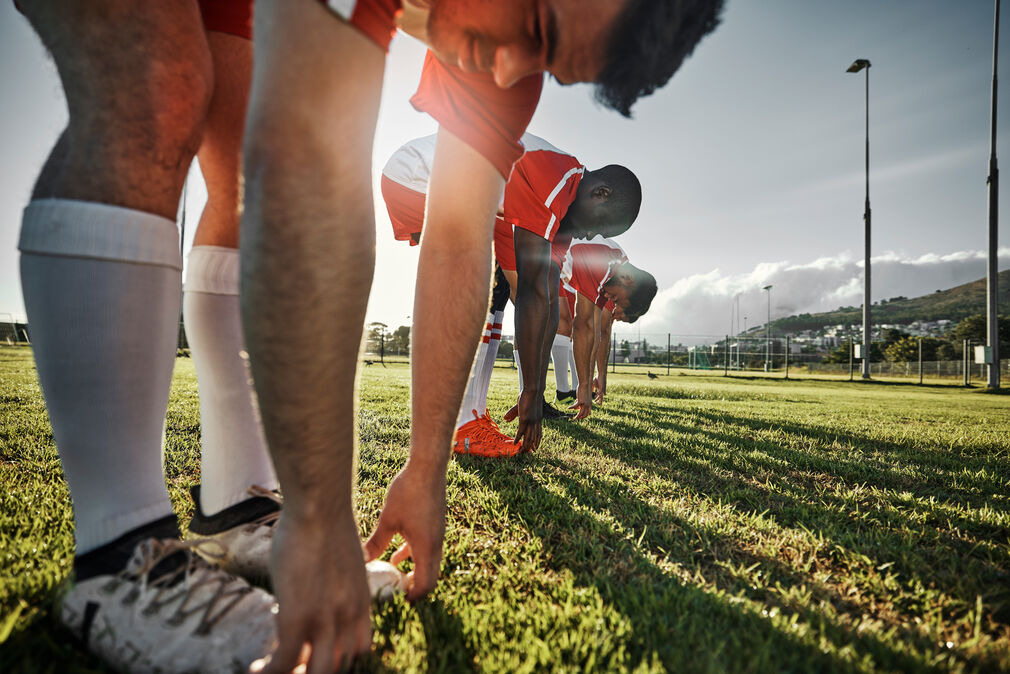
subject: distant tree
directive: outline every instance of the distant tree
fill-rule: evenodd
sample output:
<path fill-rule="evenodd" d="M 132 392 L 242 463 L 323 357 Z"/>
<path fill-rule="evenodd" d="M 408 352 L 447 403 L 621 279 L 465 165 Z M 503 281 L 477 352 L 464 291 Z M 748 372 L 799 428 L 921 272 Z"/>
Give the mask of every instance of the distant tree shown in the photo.
<path fill-rule="evenodd" d="M 387 352 L 392 352 L 403 355 L 409 355 L 410 351 L 410 326 L 400 326 L 388 337 L 386 348 Z"/>
<path fill-rule="evenodd" d="M 385 331 L 388 326 L 380 322 L 367 323 L 366 344 L 366 352 L 378 354 L 381 350 Z"/>
<path fill-rule="evenodd" d="M 836 348 L 829 352 L 821 361 L 825 363 L 849 363 L 850 340 L 846 340 Z"/>
<path fill-rule="evenodd" d="M 907 334 L 897 329 L 890 329 L 884 330 L 881 336 L 885 345 L 884 348 L 893 344 L 908 336 Z"/>
<path fill-rule="evenodd" d="M 884 350 L 886 358 L 892 362 L 914 362 L 919 360 L 919 337 L 906 336 L 886 346 Z M 938 360 L 937 356 L 938 350 L 943 342 L 938 339 L 925 336 L 922 340 L 922 356 L 924 361 L 933 361 Z"/>
<path fill-rule="evenodd" d="M 499 345 L 497 357 L 502 358 L 512 359 L 514 352 L 514 346 L 511 342 L 502 340 Z"/>
<path fill-rule="evenodd" d="M 631 353 L 631 346 L 628 340 L 622 340 L 620 348 L 620 355 L 622 359 L 629 358 Z"/>
<path fill-rule="evenodd" d="M 958 355 L 961 353 L 963 339 L 970 339 L 977 345 L 987 343 L 987 320 L 985 314 L 976 314 L 967 317 L 960 321 L 950 334 L 950 338 Z M 999 317 L 998 322 L 998 332 L 1000 345 L 1001 357 L 1007 356 L 1010 349 L 1010 317 Z"/>

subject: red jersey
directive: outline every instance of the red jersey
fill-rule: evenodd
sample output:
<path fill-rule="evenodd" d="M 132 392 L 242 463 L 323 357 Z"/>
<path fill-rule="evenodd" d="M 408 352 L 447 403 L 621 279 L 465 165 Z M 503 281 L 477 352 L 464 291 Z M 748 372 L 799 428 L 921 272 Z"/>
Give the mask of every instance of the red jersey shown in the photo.
<path fill-rule="evenodd" d="M 609 301 L 603 291 L 604 285 L 611 279 L 614 268 L 628 260 L 622 248 L 610 239 L 598 236 L 589 241 L 576 241 L 571 245 L 562 270 L 562 279 L 579 293 L 586 297 L 599 307 L 606 307 Z"/>
<path fill-rule="evenodd" d="M 576 158 L 532 134 L 524 133 L 520 140 L 527 151 L 517 163 L 505 190 L 501 213 L 495 223 L 495 243 L 496 259 L 503 269 L 514 271 L 516 267 L 514 254 L 513 233 L 516 225 L 552 242 L 552 258 L 560 269 L 572 237 L 556 235 L 560 224 L 573 200 L 585 169 Z M 434 156 L 436 136 L 432 135 L 411 141 L 397 150 L 382 169 L 381 187 L 396 239 L 416 241 L 422 229 L 424 208 L 423 197 L 427 190 Z"/>
<path fill-rule="evenodd" d="M 199 5 L 205 29 L 234 35 L 248 40 L 252 40 L 252 30 L 253 4 L 252 0 L 199 0 Z"/>

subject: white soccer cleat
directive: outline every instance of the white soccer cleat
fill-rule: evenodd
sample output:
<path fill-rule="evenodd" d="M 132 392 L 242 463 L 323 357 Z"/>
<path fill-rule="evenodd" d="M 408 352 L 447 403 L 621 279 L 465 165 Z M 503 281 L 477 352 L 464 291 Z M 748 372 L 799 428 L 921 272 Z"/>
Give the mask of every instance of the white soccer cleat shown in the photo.
<path fill-rule="evenodd" d="M 222 570 L 207 564 L 193 552 L 206 546 L 205 554 L 216 554 L 210 549 L 220 547 L 212 541 L 185 541 L 149 538 L 139 543 L 124 570 L 116 574 L 97 575 L 70 586 L 61 599 L 59 609 L 62 622 L 82 641 L 88 650 L 119 671 L 132 673 L 152 672 L 219 673 L 246 672 L 252 662 L 271 653 L 276 643 L 276 602 L 271 595 Z"/>
<path fill-rule="evenodd" d="M 248 490 L 251 498 L 210 517 L 202 514 L 199 497 L 199 486 L 194 486 L 191 490 L 195 505 L 195 515 L 189 526 L 190 533 L 220 543 L 220 551 L 213 551 L 200 545 L 195 549 L 206 561 L 254 582 L 268 582 L 271 548 L 276 524 L 280 516 L 283 498 L 276 492 L 253 484 Z M 388 601 L 398 592 L 405 592 L 406 578 L 395 566 L 387 562 L 376 560 L 366 564 L 366 572 L 371 596 L 379 601 Z"/>
<path fill-rule="evenodd" d="M 224 555 L 216 556 L 205 554 L 202 547 L 196 549 L 209 563 L 217 565 L 231 573 L 241 576 L 253 582 L 266 582 L 269 578 L 269 567 L 274 528 L 279 517 L 282 499 L 278 493 L 253 484 L 249 489 L 250 498 L 209 517 L 204 515 L 200 503 L 199 486 L 194 486 L 191 491 L 195 506 L 194 516 L 189 525 L 190 535 L 219 542 Z"/>

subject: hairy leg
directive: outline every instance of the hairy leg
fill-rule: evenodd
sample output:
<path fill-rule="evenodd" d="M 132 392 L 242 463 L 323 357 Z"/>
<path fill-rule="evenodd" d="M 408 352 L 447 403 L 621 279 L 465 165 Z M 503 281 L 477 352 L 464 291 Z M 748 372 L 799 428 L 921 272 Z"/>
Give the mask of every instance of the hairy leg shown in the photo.
<path fill-rule="evenodd" d="M 66 96 L 69 113 L 69 124 L 46 164 L 35 187 L 33 199 L 60 198 L 112 204 L 175 219 L 181 187 L 201 137 L 203 120 L 213 83 L 210 58 L 196 1 L 152 3 L 141 0 L 111 0 L 100 3 L 60 0 L 38 0 L 22 3 L 23 10 L 55 61 Z"/>
<path fill-rule="evenodd" d="M 201 481 L 199 504 L 202 514 L 211 515 L 250 497 L 247 491 L 254 484 L 271 490 L 278 486 L 261 427 L 246 362 L 239 307 L 238 248 L 239 237 L 241 148 L 252 69 L 252 43 L 247 39 L 219 32 L 208 32 L 207 37 L 213 59 L 215 87 L 207 115 L 203 140 L 198 155 L 209 195 L 197 229 L 187 269 L 183 307 L 187 335 L 199 382 L 201 415 Z"/>

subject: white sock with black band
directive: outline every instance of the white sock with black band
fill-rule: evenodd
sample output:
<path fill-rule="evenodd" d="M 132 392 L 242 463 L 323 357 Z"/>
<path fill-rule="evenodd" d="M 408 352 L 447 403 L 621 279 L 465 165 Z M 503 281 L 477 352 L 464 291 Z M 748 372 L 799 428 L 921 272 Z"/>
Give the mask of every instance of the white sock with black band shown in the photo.
<path fill-rule="evenodd" d="M 73 501 L 78 556 L 109 542 L 131 530 L 173 513 L 166 489 L 163 468 L 164 424 L 177 346 L 181 288 L 181 264 L 176 223 L 152 214 L 105 204 L 59 199 L 33 200 L 24 211 L 19 247 L 22 284 L 37 369 L 55 439 Z"/>
<path fill-rule="evenodd" d="M 194 246 L 188 256 L 183 307 L 186 333 L 198 379 L 201 419 L 201 475 L 200 504 L 203 515 L 213 515 L 230 506 L 250 498 L 247 490 L 252 484 L 275 490 L 278 485 L 262 430 L 247 364 L 239 307 L 239 254 L 237 249 L 212 246 Z"/>

